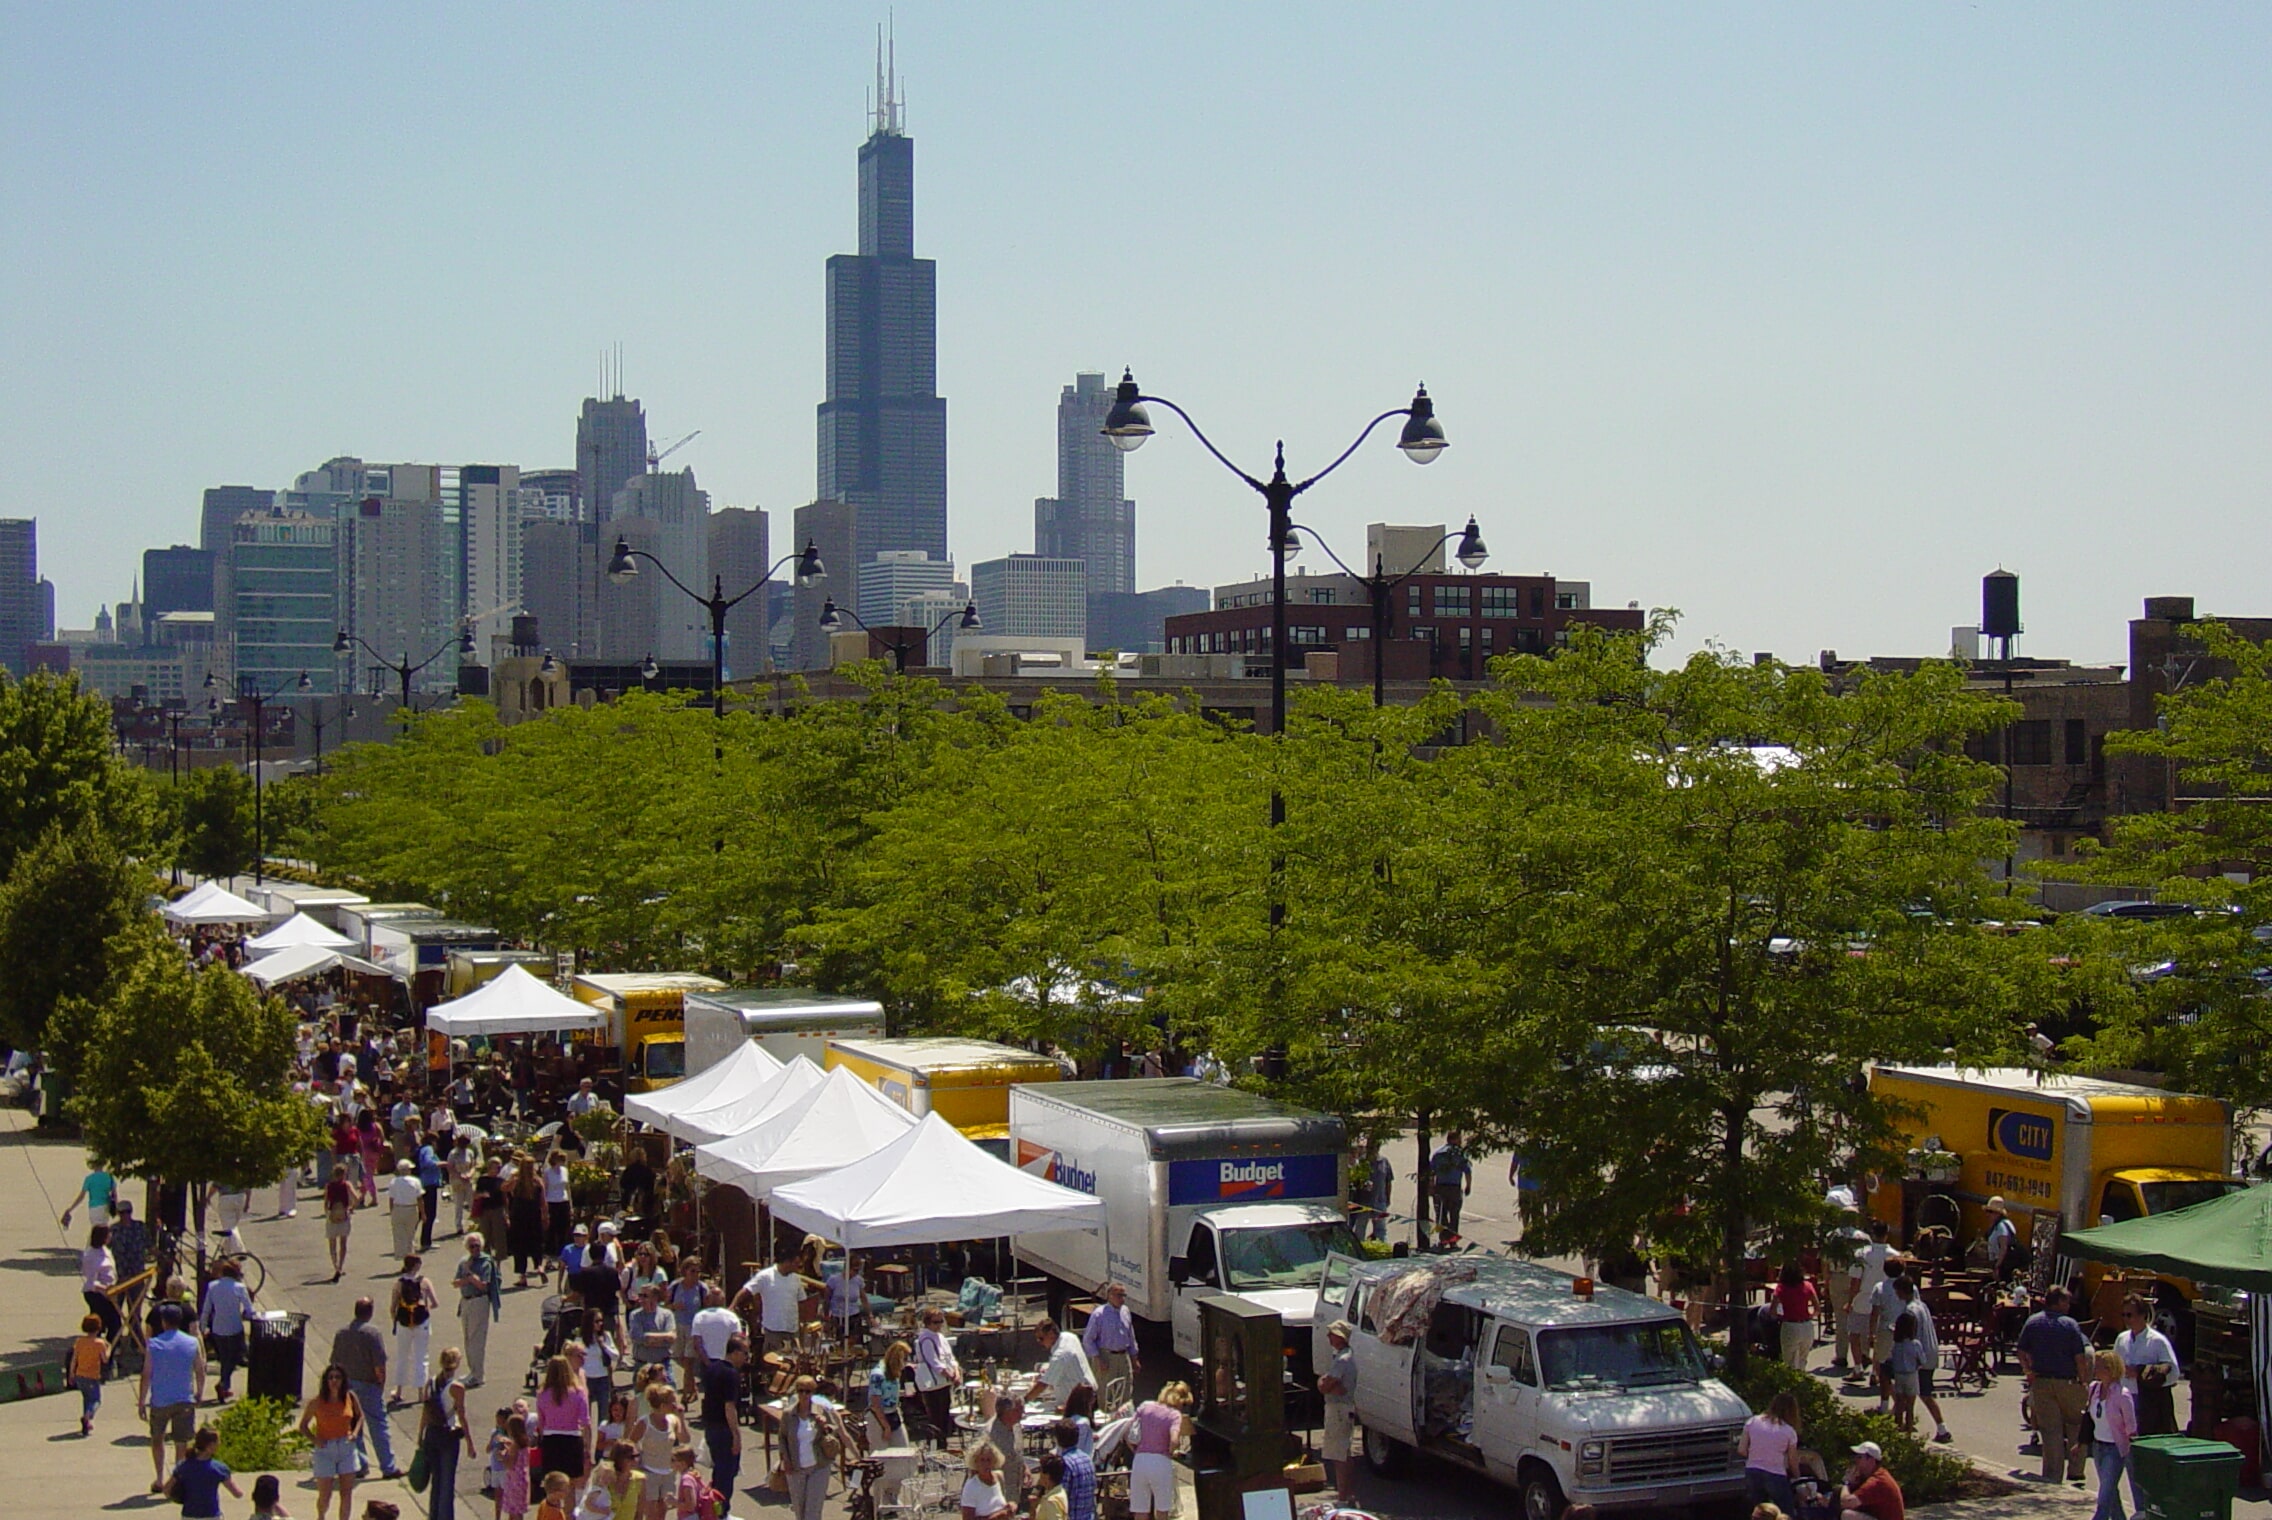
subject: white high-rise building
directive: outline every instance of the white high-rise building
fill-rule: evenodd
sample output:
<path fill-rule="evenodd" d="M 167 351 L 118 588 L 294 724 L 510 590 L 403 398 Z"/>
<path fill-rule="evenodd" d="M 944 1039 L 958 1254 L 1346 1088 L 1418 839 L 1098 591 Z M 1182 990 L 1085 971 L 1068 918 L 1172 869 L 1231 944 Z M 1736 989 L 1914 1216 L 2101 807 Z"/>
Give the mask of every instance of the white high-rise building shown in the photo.
<path fill-rule="evenodd" d="M 970 601 L 968 586 L 955 583 L 945 589 L 919 593 L 901 604 L 893 620 L 900 625 L 930 630 L 924 664 L 941 668 L 951 667 L 954 642 L 959 631 L 960 615 Z"/>
<path fill-rule="evenodd" d="M 697 486 L 693 470 L 636 474 L 615 494 L 604 530 L 603 552 L 611 554 L 616 537 L 660 559 L 681 583 L 706 595 L 710 589 L 708 562 L 709 495 Z M 706 612 L 646 561 L 639 561 L 637 575 L 625 586 L 607 582 L 601 592 L 600 615 L 603 659 L 637 661 L 650 654 L 659 661 L 709 660 L 710 631 Z"/>
<path fill-rule="evenodd" d="M 1082 560 L 1013 554 L 972 565 L 970 585 L 985 633 L 989 635 L 1084 640 L 1086 636 L 1087 590 L 1086 569 Z"/>
<path fill-rule="evenodd" d="M 911 598 L 947 590 L 955 582 L 952 559 L 935 558 L 923 550 L 886 550 L 859 566 L 857 580 L 857 601 L 853 609 L 863 623 L 875 628 L 910 621 L 901 617 L 901 609 Z"/>

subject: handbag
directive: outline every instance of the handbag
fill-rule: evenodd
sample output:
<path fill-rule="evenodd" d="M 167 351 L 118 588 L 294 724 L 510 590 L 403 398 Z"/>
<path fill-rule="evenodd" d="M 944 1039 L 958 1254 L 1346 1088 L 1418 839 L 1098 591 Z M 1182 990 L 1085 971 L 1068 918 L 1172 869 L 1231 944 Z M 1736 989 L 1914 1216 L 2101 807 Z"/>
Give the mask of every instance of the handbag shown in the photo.
<path fill-rule="evenodd" d="M 415 1450 L 407 1472 L 406 1479 L 409 1489 L 414 1493 L 424 1493 L 430 1480 L 430 1465 L 427 1445 L 422 1440 Z"/>

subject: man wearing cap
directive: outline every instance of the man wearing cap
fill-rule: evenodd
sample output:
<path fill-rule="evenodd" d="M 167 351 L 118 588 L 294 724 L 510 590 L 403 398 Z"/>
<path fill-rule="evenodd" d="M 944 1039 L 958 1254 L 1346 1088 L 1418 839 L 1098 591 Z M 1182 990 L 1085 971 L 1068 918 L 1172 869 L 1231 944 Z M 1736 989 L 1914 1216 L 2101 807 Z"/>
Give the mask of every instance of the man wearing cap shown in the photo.
<path fill-rule="evenodd" d="M 2011 1259 L 2012 1247 L 2016 1239 L 2016 1230 L 2010 1220 L 2008 1208 L 2002 1196 L 1990 1197 L 1984 1208 L 1990 1222 L 1985 1238 L 1988 1265 L 1993 1279 L 2000 1282 L 2008 1276 L 2007 1264 Z"/>
<path fill-rule="evenodd" d="M 2020 1331 L 2015 1349 L 2027 1381 L 2026 1403 L 2031 1424 L 2041 1437 L 2041 1471 L 2044 1482 L 2057 1482 L 2063 1474 L 2071 1483 L 2083 1481 L 2083 1460 L 2079 1439 L 2091 1382 L 2090 1343 L 2067 1311 L 2068 1295 L 2064 1287 L 2053 1287 L 2045 1296 L 2044 1309 L 2031 1317 Z"/>
<path fill-rule="evenodd" d="M 562 1250 L 559 1260 L 564 1280 L 583 1268 L 591 1254 L 590 1239 L 590 1226 L 579 1221 L 573 1226 L 570 1243 Z"/>
<path fill-rule="evenodd" d="M 1865 1441 L 1852 1448 L 1854 1461 L 1843 1481 L 1840 1493 L 1841 1520 L 1905 1520 L 1905 1502 L 1898 1483 L 1883 1465 L 1883 1451 L 1876 1442 Z"/>
<path fill-rule="evenodd" d="M 1353 1429 L 1357 1366 L 1351 1344 L 1352 1328 L 1346 1320 L 1336 1320 L 1327 1328 L 1328 1342 L 1334 1354 L 1318 1385 L 1323 1396 L 1324 1420 L 1322 1455 L 1333 1476 L 1339 1501 L 1345 1506 L 1354 1503 Z"/>

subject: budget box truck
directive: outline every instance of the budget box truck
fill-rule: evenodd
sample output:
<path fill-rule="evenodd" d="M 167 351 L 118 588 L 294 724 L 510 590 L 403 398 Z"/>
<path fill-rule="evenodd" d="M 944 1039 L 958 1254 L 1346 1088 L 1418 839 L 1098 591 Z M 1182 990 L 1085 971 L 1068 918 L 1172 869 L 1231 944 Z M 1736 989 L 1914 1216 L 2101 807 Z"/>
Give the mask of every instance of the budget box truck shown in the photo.
<path fill-rule="evenodd" d="M 1059 1082 L 1065 1069 L 1053 1058 L 992 1041 L 945 1037 L 837 1038 L 828 1041 L 825 1068 L 845 1068 L 918 1117 L 935 1111 L 963 1135 L 1006 1160 L 1010 1094 L 1018 1085 Z"/>
<path fill-rule="evenodd" d="M 2076 1230 L 2166 1212 L 2223 1195 L 2244 1185 L 2232 1175 L 2232 1112 L 2223 1100 L 2065 1073 L 2016 1068 L 1911 1067 L 1879 1065 L 1869 1075 L 1872 1094 L 1904 1106 L 1898 1122 L 1912 1148 L 1929 1139 L 1961 1158 L 1956 1182 L 1931 1189 L 1951 1196 L 1961 1214 L 1961 1244 L 1986 1230 L 1985 1204 L 2002 1197 L 2022 1241 L 2033 1242 L 2037 1216 L 2054 1216 L 2059 1230 Z M 1884 1185 L 1873 1194 L 1872 1206 L 1898 1229 L 1901 1189 Z M 2192 1285 L 2170 1277 L 2164 1300 L 2192 1296 Z M 2101 1268 L 2085 1264 L 2094 1285 Z"/>
<path fill-rule="evenodd" d="M 1348 1134 L 1342 1119 L 1187 1077 L 1022 1085 L 1009 1091 L 1011 1158 L 1024 1169 L 1104 1200 L 1103 1232 L 1049 1232 L 1015 1237 L 1016 1255 L 1085 1295 L 1118 1280 L 1134 1315 L 1169 1328 L 1177 1354 L 1195 1360 L 1199 1354 L 1198 1295 L 1221 1290 L 1276 1311 L 1285 1326 L 1287 1353 L 1297 1375 L 1307 1379 L 1312 1365 L 1311 1323 L 1328 1256 L 1359 1254 L 1344 1205 Z"/>
<path fill-rule="evenodd" d="M 683 1003 L 687 994 L 722 990 L 727 984 L 716 978 L 692 972 L 584 973 L 573 977 L 571 996 L 610 1014 L 610 1024 L 600 1043 L 612 1045 L 620 1054 L 625 1093 L 654 1091 L 682 1078 L 687 1074 Z"/>
<path fill-rule="evenodd" d="M 817 1067 L 825 1067 L 828 1041 L 839 1037 L 883 1036 L 886 1016 L 880 1003 L 872 999 L 824 994 L 793 987 L 741 988 L 687 994 L 684 1005 L 687 1076 L 697 1074 L 727 1057 L 743 1044 L 754 1043 L 785 1064 L 801 1054 Z"/>

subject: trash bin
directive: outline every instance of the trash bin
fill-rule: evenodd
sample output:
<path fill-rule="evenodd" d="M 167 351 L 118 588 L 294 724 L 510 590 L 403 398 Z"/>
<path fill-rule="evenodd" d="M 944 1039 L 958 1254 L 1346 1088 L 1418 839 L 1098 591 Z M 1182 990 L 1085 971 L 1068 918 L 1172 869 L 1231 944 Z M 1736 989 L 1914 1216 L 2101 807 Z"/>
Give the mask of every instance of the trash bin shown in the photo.
<path fill-rule="evenodd" d="M 247 1397 L 284 1399 L 296 1406 L 302 1401 L 307 1314 L 287 1311 L 269 1311 L 250 1320 L 245 1390 Z"/>
<path fill-rule="evenodd" d="M 2243 1459 L 2240 1450 L 2222 1442 L 2179 1435 L 2140 1437 L 2132 1443 L 2132 1455 L 2139 1489 L 2149 1512 L 2166 1520 L 2230 1520 L 2233 1499 L 2237 1496 Z"/>

